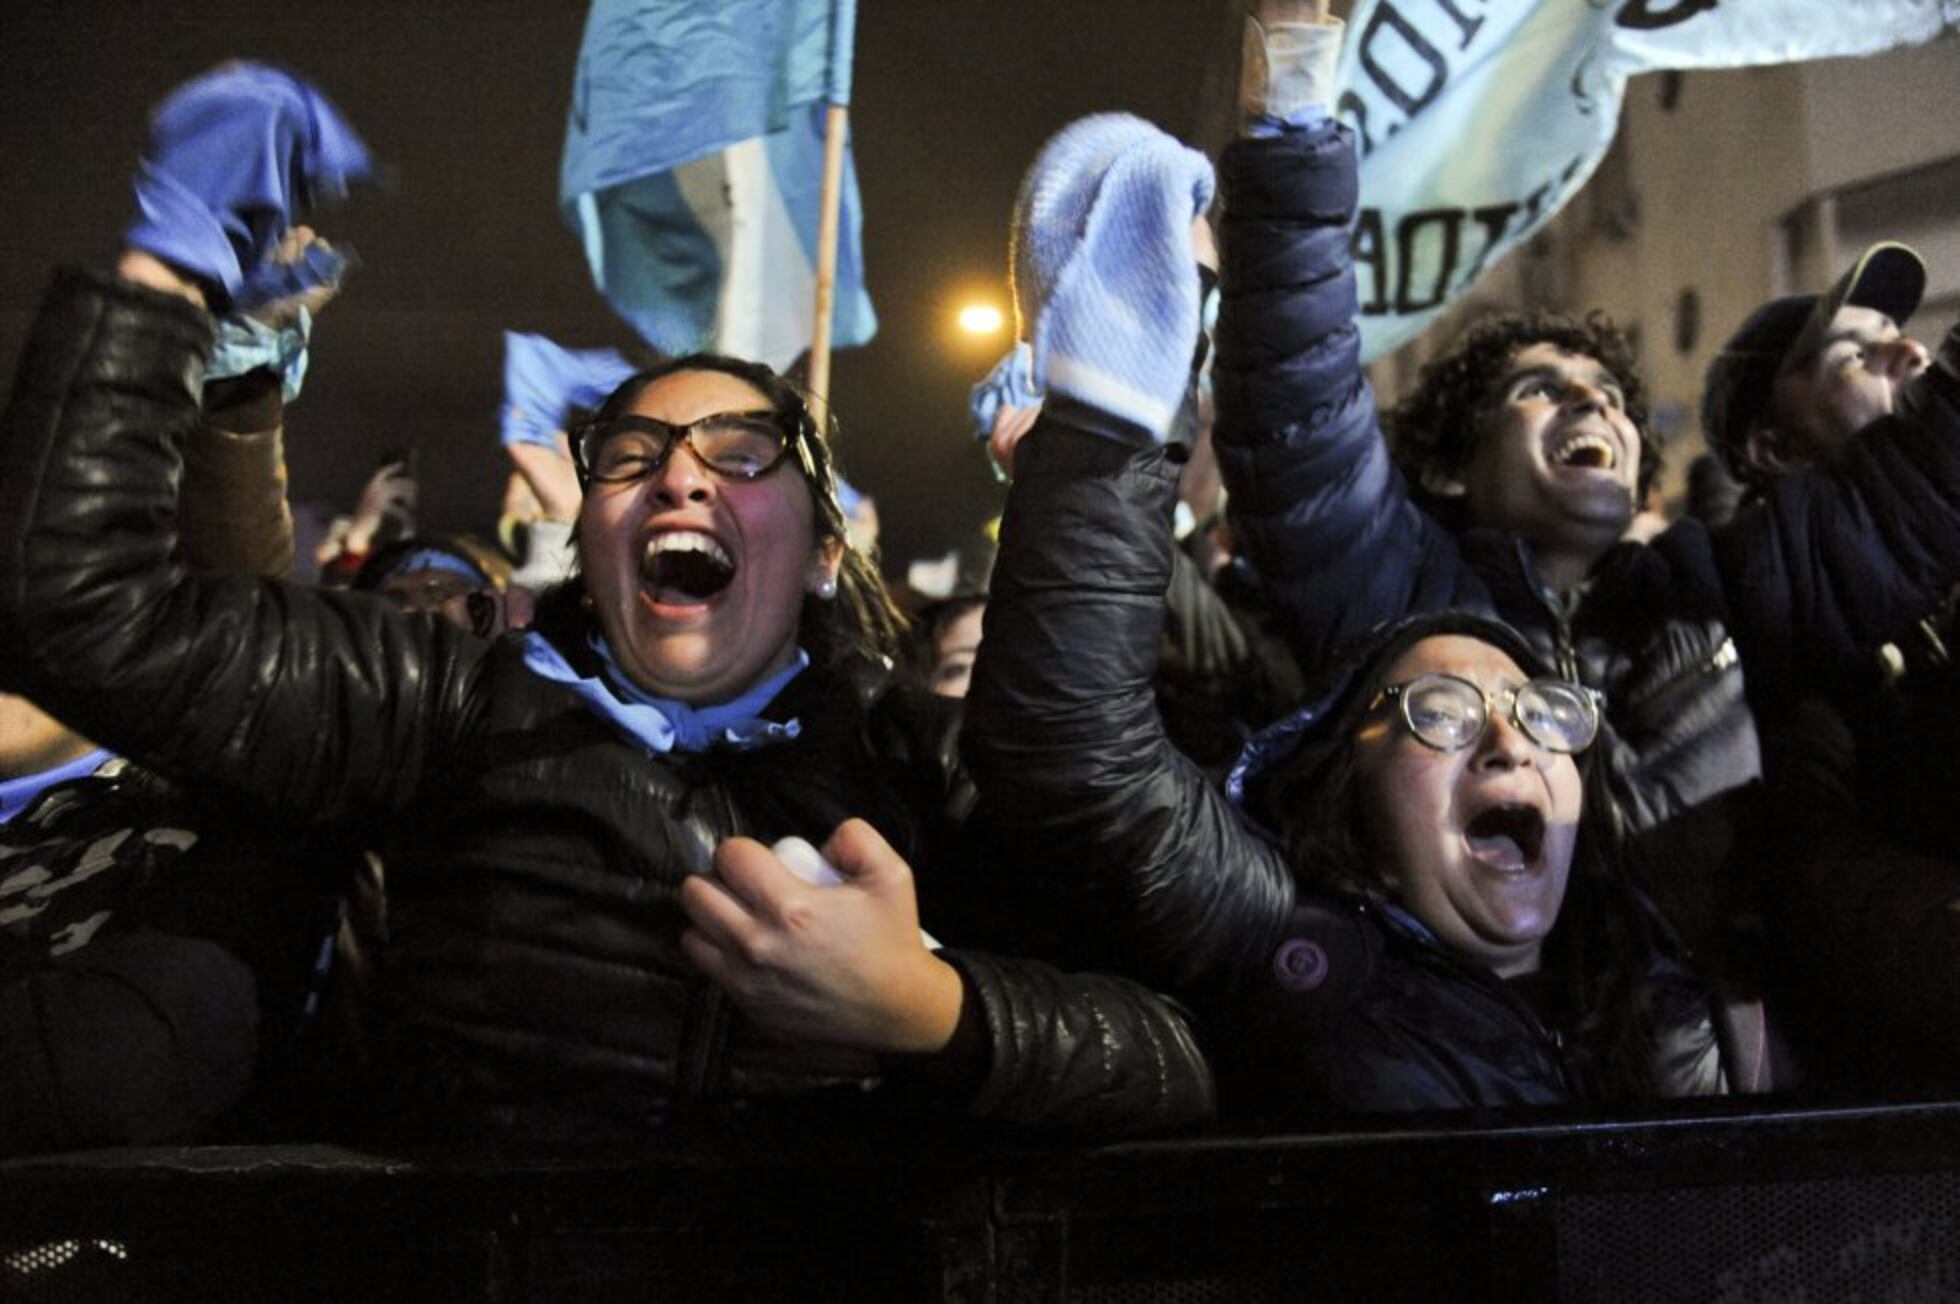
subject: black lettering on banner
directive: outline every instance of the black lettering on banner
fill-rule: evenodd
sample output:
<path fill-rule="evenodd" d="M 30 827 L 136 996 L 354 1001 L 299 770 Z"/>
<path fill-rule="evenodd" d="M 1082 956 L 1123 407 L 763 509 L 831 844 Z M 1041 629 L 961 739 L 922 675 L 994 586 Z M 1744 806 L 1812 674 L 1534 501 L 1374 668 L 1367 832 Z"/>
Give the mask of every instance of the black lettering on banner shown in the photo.
<path fill-rule="evenodd" d="M 1523 202 L 1525 216 L 1522 226 L 1528 230 L 1537 224 L 1554 183 L 1548 182 L 1531 191 Z"/>
<path fill-rule="evenodd" d="M 1461 246 L 1460 232 L 1464 211 L 1460 209 L 1429 209 L 1409 213 L 1397 225 L 1396 257 L 1399 264 L 1396 279 L 1395 313 L 1402 314 L 1421 312 L 1439 306 L 1444 302 L 1455 273 Z M 1416 261 L 1416 245 L 1425 227 L 1441 226 L 1441 254 L 1434 279 L 1421 298 L 1412 293 L 1411 281 Z"/>
<path fill-rule="evenodd" d="M 1591 116 L 1599 110 L 1595 98 L 1589 89 L 1589 79 L 1597 59 L 1597 52 L 1588 52 L 1575 67 L 1569 86 L 1570 93 L 1573 97 L 1575 110 L 1585 116 Z"/>
<path fill-rule="evenodd" d="M 1549 181 L 1533 190 L 1522 203 L 1526 213 L 1521 228 L 1527 232 L 1534 228 L 1546 217 L 1545 206 L 1554 190 L 1563 190 L 1574 178 L 1587 161 L 1588 156 L 1584 154 L 1572 157 L 1561 171 L 1556 181 Z"/>
<path fill-rule="evenodd" d="M 1459 25 L 1462 35 L 1462 39 L 1458 49 L 1466 49 L 1485 20 L 1482 15 L 1472 18 L 1459 10 L 1454 0 L 1435 0 L 1438 7 Z"/>
<path fill-rule="evenodd" d="M 1469 288 L 1484 272 L 1490 260 L 1513 232 L 1530 233 L 1546 215 L 1548 200 L 1570 184 L 1589 160 L 1583 153 L 1568 160 L 1555 180 L 1548 180 L 1521 200 L 1507 200 L 1470 209 L 1438 208 L 1413 211 L 1396 221 L 1392 248 L 1387 238 L 1384 217 L 1380 208 L 1360 209 L 1349 238 L 1356 271 L 1360 313 L 1365 316 L 1417 314 L 1443 306 L 1452 296 Z M 1416 285 L 1416 255 L 1419 244 L 1438 253 L 1434 274 Z M 1482 237 L 1473 257 L 1465 258 L 1467 242 Z"/>
<path fill-rule="evenodd" d="M 1362 271 L 1366 271 L 1372 283 L 1372 293 L 1360 301 L 1358 310 L 1362 315 L 1377 316 L 1387 312 L 1385 293 L 1387 282 L 1386 253 L 1380 209 L 1364 208 L 1359 211 L 1350 238 L 1350 247 L 1357 274 L 1357 291 Z"/>
<path fill-rule="evenodd" d="M 1370 80 L 1387 99 L 1411 117 L 1440 94 L 1447 80 L 1448 70 L 1444 56 L 1404 17 L 1394 4 L 1385 0 L 1374 12 L 1362 34 L 1360 44 L 1360 65 Z M 1393 80 L 1375 57 L 1376 41 L 1386 27 L 1391 27 L 1404 44 L 1430 68 L 1431 76 L 1429 84 L 1413 94 Z"/>
<path fill-rule="evenodd" d="M 1481 249 L 1465 271 L 1460 289 L 1467 289 L 1482 273 L 1491 254 L 1501 242 L 1512 215 L 1518 211 L 1519 205 L 1514 201 L 1472 209 L 1469 216 L 1482 226 L 1485 239 Z"/>
<path fill-rule="evenodd" d="M 1622 27 L 1639 30 L 1655 30 L 1675 25 L 1690 20 L 1699 14 L 1716 8 L 1721 0 L 1675 0 L 1669 8 L 1654 9 L 1656 0 L 1628 0 L 1616 15 L 1615 22 Z"/>

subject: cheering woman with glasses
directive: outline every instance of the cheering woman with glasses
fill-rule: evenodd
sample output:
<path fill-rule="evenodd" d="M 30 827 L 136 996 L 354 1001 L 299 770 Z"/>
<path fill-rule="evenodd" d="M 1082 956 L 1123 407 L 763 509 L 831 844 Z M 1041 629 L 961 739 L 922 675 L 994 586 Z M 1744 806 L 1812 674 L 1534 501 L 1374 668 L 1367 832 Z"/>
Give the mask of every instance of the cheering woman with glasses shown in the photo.
<path fill-rule="evenodd" d="M 1263 944 L 1269 966 L 1241 990 L 1231 1018 L 1244 1042 L 1279 1048 L 1235 1081 L 1240 1107 L 1273 1114 L 1306 1108 L 1414 1109 L 1572 1103 L 1631 1105 L 1664 1096 L 1712 1093 L 1725 1087 L 1711 1009 L 1656 914 L 1613 865 L 1598 818 L 1591 748 L 1599 727 L 1598 703 L 1586 689 L 1553 676 L 1514 630 L 1484 618 L 1444 613 L 1385 628 L 1338 660 L 1313 703 L 1255 740 L 1235 772 L 1229 790 L 1277 845 L 1299 894 L 1284 925 Z"/>
<path fill-rule="evenodd" d="M 989 885 L 964 866 L 971 795 L 956 767 L 950 708 L 892 676 L 898 620 L 874 569 L 848 545 L 826 440 L 795 391 L 765 366 L 715 356 L 688 357 L 628 378 L 573 441 L 583 487 L 576 578 L 542 596 L 530 630 L 490 639 L 356 595 L 186 569 L 175 534 L 178 443 L 194 419 L 221 285 L 168 240 L 132 245 L 114 275 L 59 274 L 35 323 L 0 436 L 0 678 L 107 745 L 235 796 L 241 809 L 360 834 L 388 866 L 387 936 L 373 966 L 364 1059 L 376 1065 L 373 1126 L 405 1137 L 634 1138 L 703 1118 L 769 1119 L 771 1100 L 887 1119 L 910 1114 L 1106 1134 L 1186 1126 L 1209 1114 L 1212 1083 L 1178 1006 L 1125 979 L 1056 969 L 976 948 L 1005 937 Z"/>

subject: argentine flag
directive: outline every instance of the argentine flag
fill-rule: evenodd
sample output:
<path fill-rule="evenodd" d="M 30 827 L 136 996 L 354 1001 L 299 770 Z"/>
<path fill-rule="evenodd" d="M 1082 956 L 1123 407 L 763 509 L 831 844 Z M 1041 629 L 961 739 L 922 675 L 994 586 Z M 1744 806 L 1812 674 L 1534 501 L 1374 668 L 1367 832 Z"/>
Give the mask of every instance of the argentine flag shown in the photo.
<path fill-rule="evenodd" d="M 849 102 L 855 0 L 595 0 L 584 29 L 559 184 L 562 212 L 581 240 L 595 283 L 615 309 L 653 346 L 668 355 L 709 348 L 787 369 L 811 342 L 825 107 Z M 852 161 L 846 152 L 832 324 L 835 346 L 862 344 L 876 332 L 876 318 L 863 284 L 860 201 Z"/>

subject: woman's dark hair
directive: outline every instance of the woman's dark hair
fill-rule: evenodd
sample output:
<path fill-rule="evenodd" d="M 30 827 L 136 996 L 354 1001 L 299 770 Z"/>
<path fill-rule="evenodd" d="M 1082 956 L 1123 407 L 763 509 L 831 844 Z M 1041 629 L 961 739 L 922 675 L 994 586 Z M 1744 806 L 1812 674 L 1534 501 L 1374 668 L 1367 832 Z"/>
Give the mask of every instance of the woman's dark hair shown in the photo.
<path fill-rule="evenodd" d="M 1422 367 L 1415 389 L 1383 417 L 1391 452 L 1415 493 L 1438 515 L 1454 525 L 1472 524 L 1455 520 L 1457 500 L 1437 498 L 1423 489 L 1425 471 L 1453 478 L 1471 461 L 1488 417 L 1501 400 L 1500 388 L 1515 353 L 1534 344 L 1548 344 L 1564 352 L 1589 357 L 1600 363 L 1621 385 L 1627 417 L 1642 434 L 1636 501 L 1641 503 L 1663 468 L 1662 448 L 1651 427 L 1647 396 L 1630 343 L 1608 316 L 1596 311 L 1581 318 L 1538 310 L 1489 314 L 1474 321 L 1448 350 Z"/>
<path fill-rule="evenodd" d="M 839 500 L 835 465 L 829 439 L 819 428 L 802 392 L 766 364 L 712 353 L 696 353 L 661 362 L 627 377 L 596 410 L 591 420 L 602 423 L 629 412 L 644 390 L 662 378 L 685 372 L 711 371 L 733 376 L 761 392 L 773 410 L 790 419 L 796 446 L 795 463 L 807 483 L 814 508 L 819 539 L 834 540 L 842 550 L 837 595 L 832 601 L 805 595 L 800 618 L 800 640 L 815 664 L 833 668 L 856 660 L 890 664 L 898 657 L 906 622 L 872 562 L 850 545 L 846 522 Z"/>
<path fill-rule="evenodd" d="M 1647 906 L 1631 887 L 1605 817 L 1611 801 L 1591 750 L 1578 758 L 1584 793 L 1579 832 L 1559 918 L 1544 944 L 1540 969 L 1550 981 L 1551 1020 L 1585 1056 L 1585 1072 L 1601 1104 L 1639 1104 L 1655 1098 L 1652 1057 L 1656 1022 L 1644 977 L 1657 938 Z M 1382 877 L 1354 766 L 1353 738 L 1365 707 L 1376 699 L 1392 663 L 1426 633 L 1415 636 L 1380 643 L 1338 692 L 1338 701 L 1327 714 L 1328 729 L 1259 778 L 1258 812 L 1285 851 L 1297 882 L 1311 892 L 1392 901 L 1395 896 Z M 1520 658 L 1516 649 L 1486 638 L 1534 674 L 1535 657 Z"/>

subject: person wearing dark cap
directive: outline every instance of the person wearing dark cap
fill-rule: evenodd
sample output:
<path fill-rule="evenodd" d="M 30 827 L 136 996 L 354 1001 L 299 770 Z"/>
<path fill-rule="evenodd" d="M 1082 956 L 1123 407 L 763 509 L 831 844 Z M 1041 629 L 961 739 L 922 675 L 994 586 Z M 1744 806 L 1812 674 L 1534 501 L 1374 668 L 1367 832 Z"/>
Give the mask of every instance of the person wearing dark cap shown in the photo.
<path fill-rule="evenodd" d="M 1926 271 L 1917 253 L 1900 243 L 1882 242 L 1869 246 L 1827 295 L 1792 295 L 1772 300 L 1754 311 L 1714 358 L 1706 374 L 1701 420 L 1707 441 L 1737 480 L 1758 487 L 1795 471 L 1838 463 L 1850 442 L 1875 421 L 1894 412 L 1902 388 L 1931 364 L 1926 346 L 1902 333 L 1925 293 Z"/>
<path fill-rule="evenodd" d="M 1933 584 L 1914 620 L 1874 649 L 1862 679 L 1818 686 L 1811 698 L 1765 721 L 1765 762 L 1787 866 L 1766 903 L 1795 1017 L 1790 1024 L 1811 1062 L 1852 1085 L 1960 1081 L 1960 1054 L 1947 1031 L 1960 1023 L 1960 816 L 1950 798 L 1960 780 L 1950 744 L 1960 720 L 1960 682 L 1952 661 L 1954 593 Z M 1940 556 L 1960 527 L 1927 514 L 1915 496 L 1871 493 L 1867 521 L 1838 511 L 1828 491 L 1841 477 L 1872 487 L 1914 483 L 1902 470 L 1933 466 L 1960 435 L 1960 332 L 1948 334 L 1936 358 L 1903 331 L 1921 300 L 1927 273 L 1918 255 L 1901 244 L 1868 247 L 1827 294 L 1782 297 L 1756 309 L 1717 355 L 1708 370 L 1701 417 L 1709 443 L 1749 494 L 1738 511 L 1743 521 L 1799 520 L 1873 541 L 1906 533 L 1899 520 L 1918 521 L 1915 544 L 1921 559 Z"/>
<path fill-rule="evenodd" d="M 338 881 L 346 862 L 314 836 L 213 801 L 194 777 L 176 783 L 83 737 L 24 697 L 0 692 L 0 914 L 0 1156 L 108 1145 L 242 1138 L 280 1127 L 287 1105 L 323 1068 L 311 1055 L 321 952 L 339 911 Z M 294 560 L 293 526 L 285 495 L 284 423 L 305 355 L 270 346 L 266 320 L 310 320 L 333 293 L 317 287 L 220 319 L 197 420 L 184 443 L 182 536 L 185 561 L 195 568 L 284 576 Z M 282 248 L 281 257 L 298 257 L 317 240 L 308 231 Z"/>

